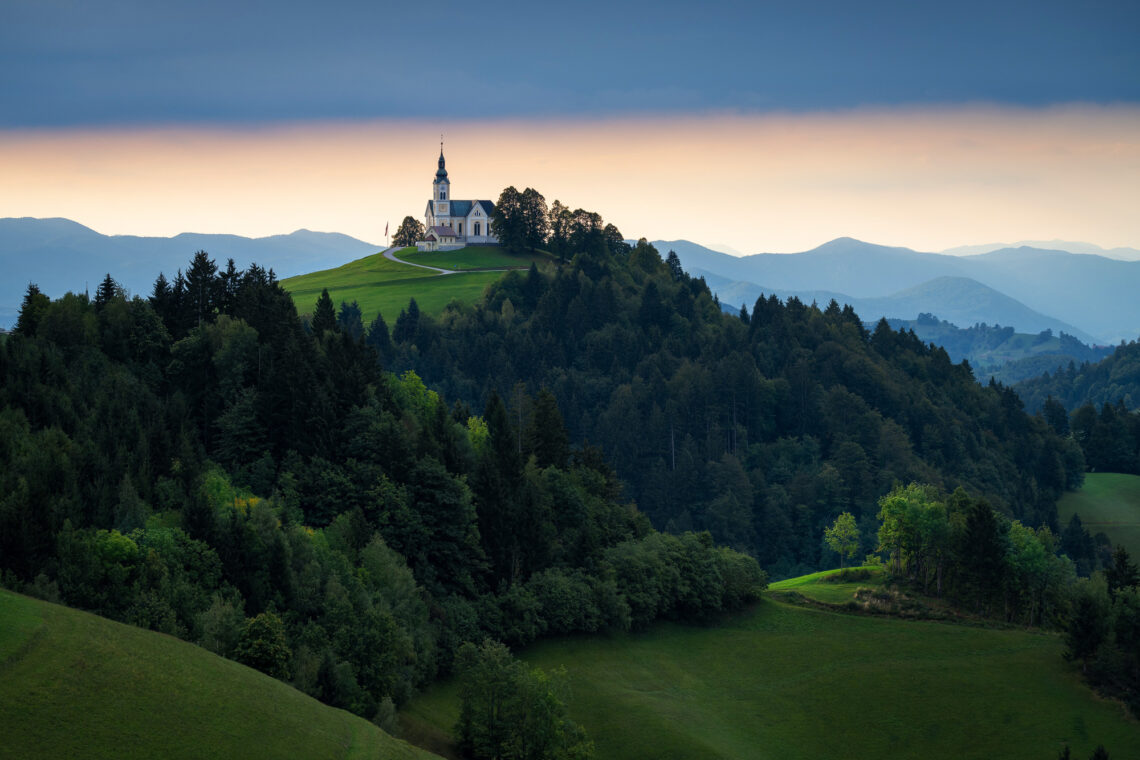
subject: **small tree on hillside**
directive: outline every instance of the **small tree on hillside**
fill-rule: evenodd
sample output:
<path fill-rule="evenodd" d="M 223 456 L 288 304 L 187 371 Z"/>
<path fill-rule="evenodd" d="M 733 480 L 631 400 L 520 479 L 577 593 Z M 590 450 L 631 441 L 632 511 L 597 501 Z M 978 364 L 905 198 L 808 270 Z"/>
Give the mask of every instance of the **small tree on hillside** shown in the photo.
<path fill-rule="evenodd" d="M 412 216 L 405 216 L 394 236 L 392 241 L 394 245 L 404 247 L 413 245 L 418 241 L 424 239 L 425 235 L 425 230 L 424 225 Z"/>
<path fill-rule="evenodd" d="M 841 562 L 841 567 L 845 567 L 845 559 L 855 556 L 859 546 L 859 534 L 855 519 L 851 513 L 845 512 L 839 515 L 831 527 L 825 529 L 825 541 L 832 550 L 839 554 Z"/>
<path fill-rule="evenodd" d="M 327 288 L 322 290 L 322 292 L 317 301 L 311 324 L 313 334 L 320 337 L 325 331 L 338 331 L 336 312 Z"/>

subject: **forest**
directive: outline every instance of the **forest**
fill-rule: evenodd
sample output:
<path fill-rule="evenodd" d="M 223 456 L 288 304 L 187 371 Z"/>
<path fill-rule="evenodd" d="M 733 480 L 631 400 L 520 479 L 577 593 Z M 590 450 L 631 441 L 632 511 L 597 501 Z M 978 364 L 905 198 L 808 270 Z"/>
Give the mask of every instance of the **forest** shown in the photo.
<path fill-rule="evenodd" d="M 1080 483 L 1085 466 L 1079 447 L 1024 410 L 1020 397 L 1007 386 L 979 386 L 967 364 L 952 364 L 945 350 L 925 344 L 909 331 L 895 332 L 885 321 L 868 331 L 851 309 L 764 298 L 738 315 L 724 315 L 704 281 L 684 273 L 675 255 L 663 256 L 644 240 L 631 248 L 602 235 L 599 216 L 592 236 L 582 233 L 567 266 L 505 275 L 478 304 L 451 303 L 437 319 L 421 313 L 412 303 L 397 316 L 393 331 L 376 342 L 385 366 L 397 372 L 412 370 L 442 396 L 476 408 L 494 391 L 517 419 L 527 417 L 535 395 L 545 390 L 556 397 L 572 443 L 601 448 L 630 497 L 661 531 L 708 530 L 717 541 L 757 557 L 776 578 L 812 571 L 835 560 L 820 541 L 824 526 L 843 510 L 857 516 L 865 551 L 874 550 L 876 501 L 896 483 L 924 482 L 952 491 L 960 485 L 1012 518 L 1057 529 L 1055 501 L 1064 490 Z"/>
<path fill-rule="evenodd" d="M 53 301 L 29 286 L 15 332 L 0 344 L 0 578 L 10 588 L 181 637 L 283 679 L 327 703 L 352 710 L 390 729 L 398 704 L 439 674 L 449 672 L 461 644 L 492 639 L 517 648 L 547 634 L 638 629 L 657 619 L 706 620 L 750 602 L 766 583 L 756 559 L 714 544 L 707 533 L 659 534 L 629 500 L 599 450 L 570 444 L 554 396 L 542 393 L 521 419 L 492 393 L 481 416 L 447 403 L 412 372 L 384 373 L 346 307 L 337 314 L 324 294 L 307 329 L 270 269 L 220 270 L 203 251 L 172 282 L 160 275 L 150 299 L 126 298 L 109 274 L 92 298 L 72 293 Z"/>
<path fill-rule="evenodd" d="M 1097 362 L 1069 363 L 1065 366 L 1017 384 L 1016 389 L 1032 413 L 1043 408 L 1048 398 L 1052 398 L 1071 412 L 1087 403 L 1101 408 L 1105 403 L 1122 404 L 1127 408 L 1134 410 L 1140 407 L 1140 343 L 1134 341 L 1117 346 L 1112 354 Z"/>
<path fill-rule="evenodd" d="M 365 327 L 356 304 L 334 305 L 326 292 L 301 316 L 271 270 L 221 268 L 203 251 L 171 280 L 159 274 L 149 298 L 128 297 L 109 274 L 92 297 L 70 293 L 53 301 L 29 285 L 15 331 L 0 344 L 0 578 L 7 587 L 186 639 L 289 682 L 308 694 L 391 728 L 397 707 L 419 688 L 446 672 L 494 672 L 537 695 L 551 680 L 503 660 L 496 643 L 517 648 L 548 635 L 643 629 L 655 620 L 712 621 L 755 600 L 767 581 L 833 565 L 838 557 L 823 540 L 825 528 L 844 512 L 854 517 L 856 554 L 886 552 L 900 574 L 1029 624 L 1056 618 L 1055 581 L 1072 576 L 1045 559 L 1015 583 L 1005 569 L 981 578 L 970 530 L 993 533 L 999 559 L 1020 546 L 1058 558 L 1056 497 L 1082 481 L 1086 460 L 1080 444 L 1046 416 L 1029 416 L 1011 388 L 976 383 L 968 365 L 884 322 L 868 331 L 851 309 L 764 298 L 737 314 L 724 314 L 706 285 L 643 240 L 630 247 L 600 215 L 555 204 L 556 222 L 542 234 L 563 263 L 507 274 L 473 304 L 452 303 L 434 318 L 410 302 L 389 327 L 382 314 Z M 930 527 L 929 512 L 949 519 L 942 556 L 907 541 Z M 893 517 L 882 500 L 915 481 L 926 496 Z M 588 740 L 570 730 L 562 738 L 588 755 Z M 536 233 L 521 230 L 512 239 L 527 247 Z M 470 724 L 464 741 L 484 741 Z"/>

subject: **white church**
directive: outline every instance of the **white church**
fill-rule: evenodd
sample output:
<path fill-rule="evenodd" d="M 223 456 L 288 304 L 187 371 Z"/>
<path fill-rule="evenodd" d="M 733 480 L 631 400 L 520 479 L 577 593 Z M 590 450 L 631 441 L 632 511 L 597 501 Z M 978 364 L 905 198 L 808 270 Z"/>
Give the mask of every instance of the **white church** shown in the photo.
<path fill-rule="evenodd" d="M 438 168 L 433 181 L 433 198 L 427 202 L 425 217 L 425 239 L 416 243 L 418 251 L 437 251 L 458 249 L 470 244 L 498 244 L 498 239 L 490 230 L 490 220 L 495 206 L 488 200 L 456 200 L 451 197 L 450 186 L 441 142 L 441 150 L 438 162 Z"/>

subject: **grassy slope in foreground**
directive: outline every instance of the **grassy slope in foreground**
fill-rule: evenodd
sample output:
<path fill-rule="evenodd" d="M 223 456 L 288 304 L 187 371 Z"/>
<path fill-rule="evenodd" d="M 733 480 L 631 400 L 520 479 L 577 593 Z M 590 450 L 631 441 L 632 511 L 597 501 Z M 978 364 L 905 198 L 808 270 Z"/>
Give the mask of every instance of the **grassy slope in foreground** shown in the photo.
<path fill-rule="evenodd" d="M 487 286 L 504 275 L 499 271 L 471 271 L 442 276 L 429 270 L 394 262 L 377 253 L 333 269 L 315 272 L 286 279 L 281 282 L 292 297 L 299 313 L 311 313 L 322 289 L 327 288 L 335 306 L 356 300 L 361 307 L 366 328 L 379 311 L 391 329 L 400 311 L 406 308 L 411 298 L 415 298 L 421 311 L 433 315 L 438 314 L 453 298 L 469 303 L 479 300 Z M 475 247 L 451 252 L 416 253 L 414 248 L 403 248 L 394 254 L 406 260 L 440 268 L 529 267 L 532 260 L 550 260 L 546 255 L 516 257 L 505 254 L 500 248 Z"/>
<path fill-rule="evenodd" d="M 329 758 L 428 758 L 433 756 L 392 738 L 374 725 L 347 712 L 328 707 L 281 682 L 177 639 L 0 590 L 0 758 Z"/>
<path fill-rule="evenodd" d="M 1091 473 L 1086 475 L 1085 483 L 1079 491 L 1065 493 L 1057 504 L 1060 527 L 1064 528 L 1074 513 L 1078 514 L 1084 526 L 1092 536 L 1103 531 L 1115 545 L 1123 545 L 1134 559 L 1140 559 L 1140 476 L 1114 473 Z"/>
<path fill-rule="evenodd" d="M 1055 758 L 1063 743 L 1070 743 L 1074 757 L 1085 758 L 1102 742 L 1114 760 L 1140 758 L 1140 724 L 1128 718 L 1119 704 L 1097 698 L 1080 680 L 1076 667 L 1063 662 L 1060 637 L 1035 633 L 839 614 L 764 600 L 751 611 L 709 628 L 664 623 L 641 635 L 565 639 L 541 644 L 521 652 L 525 662 L 546 669 L 566 665 L 571 687 L 570 715 L 587 729 L 597 745 L 597 757 L 612 760 L 627 758 L 807 758 Z M 404 724 L 425 738 L 450 729 L 459 714 L 455 684 L 440 684 L 411 703 L 403 716 Z"/>

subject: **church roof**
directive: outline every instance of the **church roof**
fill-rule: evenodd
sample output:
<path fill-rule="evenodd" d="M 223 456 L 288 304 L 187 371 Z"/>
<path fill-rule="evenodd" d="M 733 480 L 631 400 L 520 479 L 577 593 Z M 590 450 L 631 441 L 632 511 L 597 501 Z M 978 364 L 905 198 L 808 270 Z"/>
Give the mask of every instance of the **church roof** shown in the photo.
<path fill-rule="evenodd" d="M 444 202 L 450 202 L 449 213 L 443 216 L 455 217 L 464 217 L 468 216 L 476 204 L 481 206 L 485 215 L 489 218 L 493 213 L 494 209 L 494 205 L 491 201 L 485 200 L 453 200 Z M 436 215 L 436 201 L 429 200 L 429 206 L 433 215 Z"/>
<path fill-rule="evenodd" d="M 430 228 L 429 232 L 441 237 L 451 237 L 453 238 L 457 236 L 456 230 L 446 226 L 435 226 Z"/>

